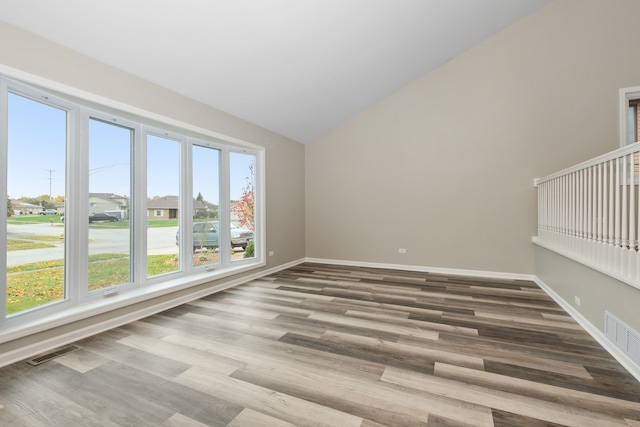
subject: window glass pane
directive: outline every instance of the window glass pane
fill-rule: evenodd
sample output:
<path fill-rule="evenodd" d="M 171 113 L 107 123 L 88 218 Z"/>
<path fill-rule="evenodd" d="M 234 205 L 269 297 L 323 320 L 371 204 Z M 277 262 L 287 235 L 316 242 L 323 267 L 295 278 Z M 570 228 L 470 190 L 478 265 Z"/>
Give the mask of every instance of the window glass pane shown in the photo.
<path fill-rule="evenodd" d="M 89 241 L 88 290 L 93 291 L 132 281 L 130 206 L 131 182 L 131 156 L 134 130 L 95 119 L 89 119 Z"/>
<path fill-rule="evenodd" d="M 193 230 L 193 266 L 216 264 L 220 262 L 219 240 L 220 236 L 219 231 L 219 172 L 220 152 L 216 149 L 194 145 L 192 149 L 193 194 L 193 215 L 194 219 Z"/>
<path fill-rule="evenodd" d="M 67 125 L 66 111 L 14 94 L 8 94 L 8 168 L 7 172 L 8 186 L 7 190 L 11 206 L 8 210 L 7 231 L 6 313 L 10 315 L 65 299 L 64 223 L 60 220 L 64 214 Z"/>
<path fill-rule="evenodd" d="M 627 123 L 628 127 L 627 142 L 629 144 L 634 144 L 637 140 L 635 133 L 636 130 L 635 109 L 633 106 L 629 106 L 628 111 Z"/>
<path fill-rule="evenodd" d="M 232 261 L 245 258 L 255 258 L 254 238 L 255 224 L 255 212 L 254 208 L 255 192 L 255 166 L 256 158 L 253 154 L 237 153 L 230 153 L 230 197 L 231 217 L 230 228 L 231 244 L 233 248 L 232 255 Z"/>
<path fill-rule="evenodd" d="M 177 242 L 179 208 L 180 208 L 179 190 L 180 186 L 180 143 L 174 140 L 149 134 L 147 138 L 147 248 L 147 276 L 151 277 L 179 270 L 179 258 Z"/>

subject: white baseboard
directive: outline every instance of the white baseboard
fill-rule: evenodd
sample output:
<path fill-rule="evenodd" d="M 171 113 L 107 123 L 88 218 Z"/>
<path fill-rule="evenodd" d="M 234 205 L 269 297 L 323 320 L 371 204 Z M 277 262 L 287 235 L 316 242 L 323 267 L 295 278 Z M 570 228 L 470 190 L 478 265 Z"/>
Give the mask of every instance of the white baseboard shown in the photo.
<path fill-rule="evenodd" d="M 561 297 L 540 279 L 537 276 L 534 281 L 553 299 L 575 320 L 612 356 L 632 375 L 640 382 L 640 367 L 605 336 L 603 332 L 590 322 L 569 303 Z"/>
<path fill-rule="evenodd" d="M 455 269 L 410 265 L 365 262 L 342 260 L 338 260 L 314 258 L 307 257 L 304 262 L 321 263 L 335 265 L 339 265 L 360 267 L 391 269 L 432 273 L 454 275 L 480 277 L 517 280 L 527 280 L 534 281 L 535 277 L 534 275 L 478 270 Z"/>
<path fill-rule="evenodd" d="M 127 324 L 180 305 L 235 286 L 266 276 L 302 263 L 305 259 L 301 259 L 239 278 L 227 281 L 217 286 L 184 295 L 180 297 L 142 308 L 127 314 L 111 318 L 104 321 L 83 327 L 30 344 L 7 351 L 0 354 L 0 367 L 8 365 L 50 351 L 54 349 L 120 326 Z"/>

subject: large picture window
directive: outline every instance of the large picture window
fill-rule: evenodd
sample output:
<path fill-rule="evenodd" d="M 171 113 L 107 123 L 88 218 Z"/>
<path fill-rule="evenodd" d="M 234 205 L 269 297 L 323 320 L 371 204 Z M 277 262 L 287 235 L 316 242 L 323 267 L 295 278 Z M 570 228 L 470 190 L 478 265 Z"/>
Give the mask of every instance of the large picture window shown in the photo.
<path fill-rule="evenodd" d="M 6 232 L 0 238 L 0 245 L 6 250 L 0 266 L 6 285 L 0 299 L 5 311 L 0 317 L 0 335 L 6 325 L 27 325 L 52 314 L 61 320 L 68 309 L 76 319 L 79 313 L 90 315 L 104 311 L 110 304 L 117 308 L 150 295 L 156 296 L 263 265 L 260 216 L 264 199 L 260 192 L 262 149 L 193 130 L 187 124 L 183 130 L 173 122 L 164 129 L 162 123 L 129 113 L 32 86 L 0 76 L 0 150 L 7 155 L 0 156 L 0 190 L 4 196 L 0 219 L 5 222 Z"/>

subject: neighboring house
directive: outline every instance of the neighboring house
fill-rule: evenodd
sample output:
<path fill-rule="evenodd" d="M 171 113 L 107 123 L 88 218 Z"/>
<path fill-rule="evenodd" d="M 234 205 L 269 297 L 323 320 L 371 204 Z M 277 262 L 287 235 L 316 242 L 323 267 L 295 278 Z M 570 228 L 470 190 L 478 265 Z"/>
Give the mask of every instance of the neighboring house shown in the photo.
<path fill-rule="evenodd" d="M 14 215 L 36 214 L 43 210 L 41 206 L 29 203 L 17 201 L 11 201 L 11 205 L 14 213 Z"/>
<path fill-rule="evenodd" d="M 179 196 L 165 196 L 163 197 L 157 197 L 147 201 L 147 219 L 174 219 L 178 218 L 179 204 Z"/>
<path fill-rule="evenodd" d="M 90 214 L 116 210 L 124 210 L 126 213 L 126 217 L 128 217 L 129 207 L 129 198 L 125 196 L 122 196 L 111 193 L 89 193 L 89 212 Z"/>
<path fill-rule="evenodd" d="M 179 206 L 179 196 L 166 195 L 168 196 L 156 197 L 147 201 L 147 219 L 174 219 L 178 218 Z M 198 217 L 198 212 L 205 212 L 207 209 L 206 205 L 202 202 L 194 199 L 193 203 L 194 217 Z"/>

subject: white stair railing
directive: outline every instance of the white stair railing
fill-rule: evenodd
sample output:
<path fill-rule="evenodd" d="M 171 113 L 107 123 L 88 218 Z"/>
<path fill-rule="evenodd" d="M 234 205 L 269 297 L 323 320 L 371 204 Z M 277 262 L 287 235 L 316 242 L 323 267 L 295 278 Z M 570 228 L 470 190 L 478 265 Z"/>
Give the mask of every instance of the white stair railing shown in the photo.
<path fill-rule="evenodd" d="M 538 244 L 640 288 L 640 254 L 639 249 L 640 213 L 640 143 L 635 143 L 535 181 L 538 192 L 538 235 L 533 241 Z"/>

